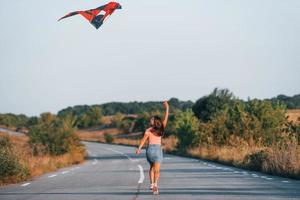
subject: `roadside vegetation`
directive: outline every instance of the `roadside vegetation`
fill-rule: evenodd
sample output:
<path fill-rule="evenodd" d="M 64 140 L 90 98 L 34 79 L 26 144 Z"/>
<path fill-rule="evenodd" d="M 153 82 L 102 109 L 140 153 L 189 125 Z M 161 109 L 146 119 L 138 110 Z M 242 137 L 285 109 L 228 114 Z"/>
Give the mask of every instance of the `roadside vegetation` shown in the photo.
<path fill-rule="evenodd" d="M 299 94 L 292 97 L 280 95 L 274 98 L 261 100 L 255 99 L 242 100 L 236 97 L 228 89 L 216 89 L 209 94 L 200 98 L 196 102 L 186 101 L 181 101 L 175 98 L 169 100 L 171 111 L 163 142 L 164 149 L 166 152 L 220 162 L 225 164 L 292 178 L 300 179 L 300 106 Z M 7 127 L 14 130 L 24 130 L 24 136 L 9 136 L 5 134 L 0 134 L 0 184 L 14 183 L 66 166 L 83 162 L 85 155 L 85 148 L 80 144 L 80 140 L 137 146 L 145 130 L 149 125 L 150 116 L 163 114 L 162 102 L 135 102 L 125 103 L 113 102 L 99 105 L 80 105 L 63 109 L 56 115 L 49 113 L 44 113 L 37 117 L 28 117 L 24 115 L 0 114 L 0 126 Z"/>
<path fill-rule="evenodd" d="M 60 118 L 49 113 L 42 113 L 35 123 L 30 126 L 28 135 L 20 136 L 13 136 L 2 133 L 0 135 L 0 185 L 20 182 L 42 174 L 48 172 L 53 171 L 59 168 L 83 162 L 85 155 L 85 150 L 84 146 L 80 144 L 80 140 L 75 134 L 74 121 L 70 117 Z"/>
<path fill-rule="evenodd" d="M 226 164 L 272 174 L 293 178 L 300 179 L 300 113 L 296 110 L 287 110 L 286 105 L 282 101 L 250 99 L 244 101 L 237 98 L 227 89 L 215 89 L 212 93 L 199 99 L 191 106 L 183 110 L 171 106 L 172 112 L 170 116 L 163 143 L 165 151 L 181 155 L 196 157 L 208 160 L 212 160 Z M 136 146 L 144 131 L 148 125 L 150 117 L 154 114 L 162 114 L 160 109 L 149 112 L 141 112 L 134 118 L 128 118 L 125 114 L 118 113 L 111 118 L 111 126 L 118 129 L 119 133 L 107 131 L 89 136 L 95 141 Z M 129 124 L 134 124 L 130 132 L 128 130 Z"/>

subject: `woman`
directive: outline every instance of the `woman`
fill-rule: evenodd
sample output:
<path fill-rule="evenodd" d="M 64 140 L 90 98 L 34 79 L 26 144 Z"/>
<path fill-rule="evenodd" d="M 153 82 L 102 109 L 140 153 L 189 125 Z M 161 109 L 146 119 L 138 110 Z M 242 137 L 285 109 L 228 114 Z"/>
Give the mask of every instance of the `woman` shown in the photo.
<path fill-rule="evenodd" d="M 151 127 L 146 130 L 144 135 L 138 148 L 136 151 L 136 154 L 140 154 L 143 146 L 146 141 L 150 142 L 149 143 L 146 152 L 147 161 L 149 162 L 150 166 L 149 174 L 151 186 L 150 185 L 151 190 L 152 188 L 153 194 L 158 194 L 158 186 L 157 184 L 159 179 L 160 173 L 160 166 L 162 162 L 163 156 L 161 145 L 161 138 L 162 138 L 164 134 L 164 130 L 167 124 L 169 113 L 169 106 L 167 101 L 164 101 L 163 104 L 166 110 L 164 119 L 162 122 L 162 120 L 159 116 L 155 116 L 151 117 L 150 122 Z"/>

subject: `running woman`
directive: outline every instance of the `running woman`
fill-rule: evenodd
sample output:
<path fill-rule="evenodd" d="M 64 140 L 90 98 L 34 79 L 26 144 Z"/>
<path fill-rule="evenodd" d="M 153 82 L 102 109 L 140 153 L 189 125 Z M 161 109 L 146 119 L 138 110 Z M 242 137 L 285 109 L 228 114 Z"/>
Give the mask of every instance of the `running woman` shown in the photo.
<path fill-rule="evenodd" d="M 159 194 L 158 189 L 158 182 L 160 174 L 160 166 L 162 162 L 163 158 L 163 154 L 161 144 L 161 138 L 162 138 L 164 134 L 164 130 L 166 127 L 168 119 L 169 113 L 169 106 L 167 101 L 164 101 L 163 104 L 166 110 L 165 112 L 165 116 L 163 122 L 162 120 L 159 116 L 155 116 L 151 117 L 150 121 L 150 125 L 151 127 L 146 130 L 138 148 L 136 151 L 136 154 L 140 154 L 143 146 L 146 141 L 149 143 L 146 152 L 146 156 L 147 160 L 150 165 L 149 173 L 150 181 L 151 184 L 150 189 L 152 189 L 154 195 L 155 194 Z"/>

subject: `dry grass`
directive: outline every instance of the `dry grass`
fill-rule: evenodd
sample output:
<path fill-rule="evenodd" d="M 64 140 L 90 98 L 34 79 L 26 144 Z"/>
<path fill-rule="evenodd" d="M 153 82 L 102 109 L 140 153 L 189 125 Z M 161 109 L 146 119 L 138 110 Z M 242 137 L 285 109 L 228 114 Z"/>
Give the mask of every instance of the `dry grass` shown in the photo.
<path fill-rule="evenodd" d="M 136 139 L 132 139 L 120 138 L 115 138 L 112 143 L 115 144 L 121 144 L 131 146 L 136 146 L 136 148 L 139 144 L 140 140 Z"/>
<path fill-rule="evenodd" d="M 104 124 L 111 124 L 112 122 L 112 120 L 114 116 L 112 115 L 110 116 L 104 116 L 101 118 L 101 122 Z"/>
<path fill-rule="evenodd" d="M 287 110 L 286 115 L 286 116 L 290 117 L 288 118 L 290 122 L 291 121 L 292 121 L 297 124 L 300 124 L 300 109 L 290 109 L 292 110 Z"/>
<path fill-rule="evenodd" d="M 80 130 L 76 132 L 77 136 L 82 140 L 87 141 L 98 141 L 102 139 L 100 138 L 104 138 L 104 134 L 107 133 L 108 133 L 114 136 L 115 135 L 120 134 L 120 130 L 116 128 L 109 128 L 109 129 L 93 131 L 85 130 Z"/>
<path fill-rule="evenodd" d="M 223 163 L 230 164 L 236 166 L 241 166 L 246 156 L 249 155 L 253 154 L 262 150 L 266 148 L 256 147 L 242 146 L 238 147 L 230 146 L 224 146 L 220 147 L 218 146 L 212 145 L 210 146 L 202 146 L 188 150 L 188 154 L 194 157 L 197 157 L 202 159 L 209 160 L 217 161 Z"/>
<path fill-rule="evenodd" d="M 75 147 L 68 153 L 63 155 L 57 156 L 46 155 L 34 156 L 30 147 L 28 143 L 29 139 L 28 136 L 9 136 L 10 140 L 12 144 L 14 153 L 18 158 L 20 163 L 28 168 L 30 172 L 30 176 L 29 179 L 36 176 L 52 171 L 54 171 L 60 168 L 68 166 L 74 164 L 78 164 L 83 162 L 85 158 L 85 147 Z M 0 181 L 0 185 L 14 183 L 18 181 L 13 178 L 7 178 L 4 183 Z M 0 133 L 0 137 L 8 134 Z"/>
<path fill-rule="evenodd" d="M 170 136 L 162 139 L 162 143 L 163 149 L 167 152 L 172 152 L 176 151 L 176 147 L 178 142 L 178 138 L 174 136 Z"/>
<path fill-rule="evenodd" d="M 262 147 L 245 145 L 229 146 L 218 146 L 214 145 L 208 146 L 202 146 L 188 150 L 188 155 L 202 159 L 211 160 L 227 164 L 243 168 L 247 168 L 260 171 L 271 174 L 293 178 L 300 179 L 300 147 L 295 141 L 290 144 L 285 146 Z M 253 157 L 249 161 L 249 156 Z"/>
<path fill-rule="evenodd" d="M 280 175 L 288 177 L 300 179 L 300 145 L 297 144 L 297 142 L 291 142 L 285 146 L 275 146 L 267 150 L 267 156 L 263 163 L 262 164 L 262 171 L 273 174 Z"/>

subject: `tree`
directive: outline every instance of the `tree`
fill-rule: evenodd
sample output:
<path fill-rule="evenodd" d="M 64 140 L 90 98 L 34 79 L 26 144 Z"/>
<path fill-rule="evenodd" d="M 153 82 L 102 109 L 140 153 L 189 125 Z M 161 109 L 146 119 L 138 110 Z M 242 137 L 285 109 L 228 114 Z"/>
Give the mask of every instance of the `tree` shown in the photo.
<path fill-rule="evenodd" d="M 196 117 L 204 122 L 208 122 L 210 120 L 216 115 L 227 107 L 232 101 L 234 97 L 232 93 L 227 89 L 223 89 L 219 90 L 218 88 L 215 88 L 213 92 L 209 95 L 203 97 L 196 101 L 196 102 L 192 108 L 193 111 Z"/>
<path fill-rule="evenodd" d="M 70 152 L 72 147 L 79 145 L 79 139 L 75 135 L 74 120 L 71 116 L 59 117 L 61 118 L 55 116 L 50 113 L 43 113 L 39 119 L 39 123 L 31 127 L 29 131 L 29 142 L 33 149 L 34 154 L 46 154 L 48 153 L 52 155 L 60 155 L 65 153 Z"/>
<path fill-rule="evenodd" d="M 198 133 L 199 127 L 199 123 L 198 119 L 194 116 L 194 114 L 191 109 L 186 110 L 188 111 L 180 112 L 178 113 L 175 119 L 174 125 L 175 125 L 176 134 L 179 140 L 178 145 L 178 150 L 184 152 L 186 152 L 190 147 L 194 147 L 199 144 L 199 131 Z"/>

